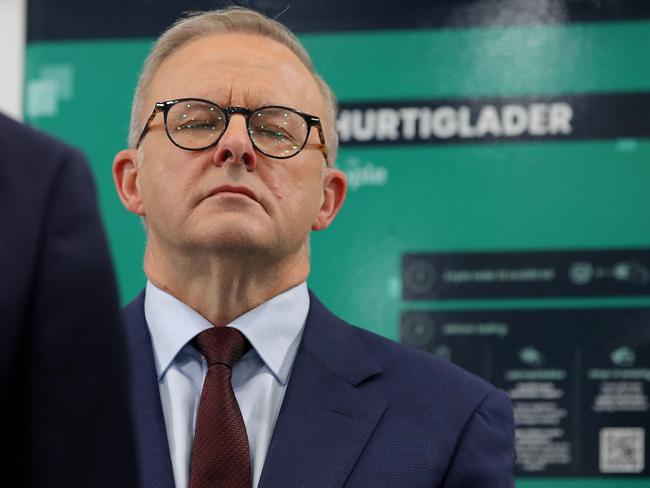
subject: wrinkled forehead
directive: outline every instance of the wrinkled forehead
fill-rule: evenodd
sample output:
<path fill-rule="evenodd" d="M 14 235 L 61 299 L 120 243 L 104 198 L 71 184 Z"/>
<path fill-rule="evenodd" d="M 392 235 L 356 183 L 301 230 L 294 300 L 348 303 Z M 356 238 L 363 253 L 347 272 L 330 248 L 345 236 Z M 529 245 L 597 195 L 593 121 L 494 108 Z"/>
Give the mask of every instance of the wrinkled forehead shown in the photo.
<path fill-rule="evenodd" d="M 229 33 L 203 37 L 189 42 L 177 50 L 164 61 L 155 73 L 147 94 L 147 106 L 153 106 L 154 102 L 185 97 L 196 97 L 209 99 L 222 106 L 238 105 L 253 108 L 265 105 L 284 105 L 319 116 L 324 116 L 325 104 L 315 79 L 309 70 L 289 48 L 269 38 L 249 34 Z"/>

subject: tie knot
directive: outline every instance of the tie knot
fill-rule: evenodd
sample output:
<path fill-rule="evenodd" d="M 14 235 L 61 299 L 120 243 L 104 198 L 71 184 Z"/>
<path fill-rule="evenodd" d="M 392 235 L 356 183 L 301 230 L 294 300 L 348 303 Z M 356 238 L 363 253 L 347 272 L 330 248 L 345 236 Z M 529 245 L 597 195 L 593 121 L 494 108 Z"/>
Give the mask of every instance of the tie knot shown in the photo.
<path fill-rule="evenodd" d="M 193 342 L 195 346 L 203 355 L 208 363 L 208 367 L 214 364 L 223 364 L 231 368 L 244 354 L 250 347 L 250 343 L 240 331 L 231 327 L 212 327 L 209 329 L 205 330 L 195 337 Z"/>

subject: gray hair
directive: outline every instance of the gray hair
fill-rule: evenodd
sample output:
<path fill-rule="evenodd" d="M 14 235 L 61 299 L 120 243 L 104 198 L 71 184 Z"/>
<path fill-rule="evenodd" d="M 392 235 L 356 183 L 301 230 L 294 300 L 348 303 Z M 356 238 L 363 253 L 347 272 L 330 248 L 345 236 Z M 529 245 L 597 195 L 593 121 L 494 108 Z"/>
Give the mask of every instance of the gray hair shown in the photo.
<path fill-rule="evenodd" d="M 198 38 L 216 34 L 233 33 L 243 33 L 257 35 L 269 38 L 289 48 L 313 75 L 326 103 L 326 113 L 322 116 L 324 137 L 328 152 L 329 163 L 334 164 L 338 147 L 338 138 L 336 128 L 337 103 L 334 94 L 326 82 L 315 71 L 311 58 L 295 35 L 284 25 L 257 12 L 243 7 L 228 7 L 223 9 L 204 12 L 193 12 L 180 19 L 157 39 L 144 63 L 136 88 L 132 106 L 128 143 L 130 148 L 135 148 L 141 130 L 147 115 L 143 106 L 146 93 L 158 68 L 168 57 L 185 44 Z"/>

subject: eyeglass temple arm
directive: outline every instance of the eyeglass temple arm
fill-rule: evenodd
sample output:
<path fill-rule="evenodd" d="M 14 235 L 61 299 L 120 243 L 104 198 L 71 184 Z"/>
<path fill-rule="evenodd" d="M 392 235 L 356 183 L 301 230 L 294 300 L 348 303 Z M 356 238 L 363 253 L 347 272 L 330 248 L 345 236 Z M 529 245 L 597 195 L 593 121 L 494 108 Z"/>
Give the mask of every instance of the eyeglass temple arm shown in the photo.
<path fill-rule="evenodd" d="M 164 110 L 164 105 L 160 104 L 156 104 L 150 115 L 145 123 L 140 136 L 137 142 L 135 147 L 138 148 L 142 140 L 148 131 L 151 123 L 155 117 L 157 113 Z"/>
<path fill-rule="evenodd" d="M 327 159 L 328 155 L 327 146 L 326 148 L 325 139 L 320 118 L 312 116 L 309 116 L 309 122 L 310 126 L 316 126 L 319 136 L 321 143 L 319 146 L 319 148 L 324 156 L 326 161 L 327 165 L 330 165 Z"/>

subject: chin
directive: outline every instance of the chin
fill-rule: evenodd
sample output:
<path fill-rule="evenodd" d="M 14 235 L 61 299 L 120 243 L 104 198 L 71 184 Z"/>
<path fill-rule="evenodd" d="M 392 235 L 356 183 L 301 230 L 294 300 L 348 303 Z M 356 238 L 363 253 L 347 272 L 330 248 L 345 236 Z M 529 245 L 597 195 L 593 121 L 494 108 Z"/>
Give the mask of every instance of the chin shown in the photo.
<path fill-rule="evenodd" d="M 194 241 L 199 247 L 210 252 L 229 254 L 246 254 L 263 252 L 273 245 L 250 229 L 232 229 L 217 231 L 213 230 L 197 237 Z"/>

